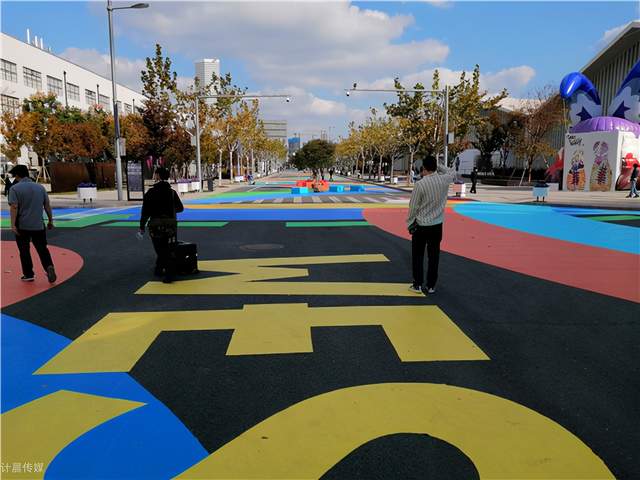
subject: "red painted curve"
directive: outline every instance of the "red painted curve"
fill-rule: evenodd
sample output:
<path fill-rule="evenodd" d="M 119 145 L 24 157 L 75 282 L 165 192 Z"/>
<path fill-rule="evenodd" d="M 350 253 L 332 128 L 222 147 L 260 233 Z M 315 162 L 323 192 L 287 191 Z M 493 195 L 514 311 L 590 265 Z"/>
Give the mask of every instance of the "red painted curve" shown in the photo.
<path fill-rule="evenodd" d="M 22 282 L 20 278 L 22 273 L 17 245 L 12 241 L 1 241 L 2 283 L 0 291 L 0 303 L 2 308 L 26 299 L 50 289 L 66 281 L 78 272 L 83 267 L 83 258 L 74 251 L 59 247 L 48 245 L 56 269 L 57 281 L 51 285 L 48 281 L 46 275 L 39 262 L 39 258 L 32 245 L 31 251 L 36 277 L 35 282 Z"/>
<path fill-rule="evenodd" d="M 640 303 L 640 256 L 628 253 L 594 247 L 531 234 L 489 224 L 456 213 L 454 209 L 447 207 L 442 249 L 453 254 L 516 272 L 578 288 Z M 410 239 L 405 222 L 407 209 L 364 209 L 363 214 L 368 222 L 399 237 Z"/>

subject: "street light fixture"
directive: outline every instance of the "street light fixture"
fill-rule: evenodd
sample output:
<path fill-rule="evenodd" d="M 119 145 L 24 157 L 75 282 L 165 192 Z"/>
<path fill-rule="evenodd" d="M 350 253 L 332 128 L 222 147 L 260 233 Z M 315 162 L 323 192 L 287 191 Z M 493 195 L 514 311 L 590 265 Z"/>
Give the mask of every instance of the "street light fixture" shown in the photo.
<path fill-rule="evenodd" d="M 195 98 L 195 114 L 196 136 L 196 156 L 198 180 L 201 190 L 202 188 L 202 177 L 201 160 L 200 137 L 199 106 L 199 100 L 226 98 L 243 98 L 248 99 L 271 98 L 284 98 L 287 103 L 290 103 L 292 97 L 286 94 L 278 95 L 241 94 L 221 94 L 219 95 L 201 95 Z M 219 183 L 221 184 L 221 167 L 220 169 Z"/>
<path fill-rule="evenodd" d="M 115 54 L 112 15 L 113 10 L 134 9 L 139 9 L 148 8 L 150 4 L 144 3 L 137 3 L 133 5 L 122 7 L 113 7 L 111 0 L 107 0 L 107 6 L 109 30 L 110 55 L 111 67 L 113 106 L 115 141 L 116 175 L 117 198 L 119 201 L 123 199 L 122 174 L 122 169 L 120 153 L 120 132 L 119 117 L 117 97 L 117 91 L 115 69 L 115 62 L 114 60 Z"/>

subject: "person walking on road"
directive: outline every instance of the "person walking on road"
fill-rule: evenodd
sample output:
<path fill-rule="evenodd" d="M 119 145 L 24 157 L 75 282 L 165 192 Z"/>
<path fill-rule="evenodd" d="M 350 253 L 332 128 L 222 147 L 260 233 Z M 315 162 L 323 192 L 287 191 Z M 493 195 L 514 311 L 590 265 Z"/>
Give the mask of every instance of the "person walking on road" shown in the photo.
<path fill-rule="evenodd" d="M 630 185 L 631 189 L 629 194 L 626 198 L 638 198 L 639 196 L 637 188 L 637 183 L 640 169 L 638 168 L 638 164 L 634 164 L 632 172 L 630 178 Z"/>
<path fill-rule="evenodd" d="M 473 169 L 470 176 L 472 184 L 470 191 L 470 193 L 477 193 L 476 190 L 477 180 L 478 176 L 477 167 L 473 167 Z"/>
<path fill-rule="evenodd" d="M 33 282 L 35 277 L 30 249 L 31 241 L 34 246 L 50 283 L 54 283 L 57 278 L 51 255 L 47 246 L 46 231 L 43 221 L 43 211 L 47 213 L 48 220 L 47 227 L 50 231 L 54 227 L 52 211 L 47 193 L 44 187 L 30 179 L 28 168 L 24 165 L 17 165 L 11 169 L 10 173 L 14 178 L 14 182 L 9 190 L 8 201 L 10 208 L 11 228 L 14 233 L 20 256 L 21 265 L 23 274 L 21 280 L 25 282 Z"/>
<path fill-rule="evenodd" d="M 334 169 L 332 167 L 329 171 L 330 177 L 330 181 L 334 181 L 333 180 Z"/>
<path fill-rule="evenodd" d="M 416 183 L 411 196 L 407 221 L 409 231 L 412 236 L 412 258 L 413 282 L 409 289 L 415 293 L 434 294 L 438 276 L 439 256 L 443 230 L 444 210 L 446 206 L 449 186 L 455 179 L 455 172 L 451 169 L 437 165 L 436 157 L 430 156 L 423 161 L 423 178 Z M 428 261 L 426 286 L 424 282 L 424 262 L 425 246 L 427 251 Z"/>
<path fill-rule="evenodd" d="M 159 167 L 155 169 L 154 177 L 155 183 L 144 195 L 140 221 L 140 235 L 143 235 L 148 222 L 149 232 L 157 257 L 154 272 L 156 276 L 163 276 L 163 283 L 171 283 L 175 274 L 175 263 L 172 257 L 172 250 L 177 240 L 177 218 L 176 214 L 182 212 L 184 208 L 177 192 L 173 190 L 168 182 L 170 172 L 165 168 Z"/>

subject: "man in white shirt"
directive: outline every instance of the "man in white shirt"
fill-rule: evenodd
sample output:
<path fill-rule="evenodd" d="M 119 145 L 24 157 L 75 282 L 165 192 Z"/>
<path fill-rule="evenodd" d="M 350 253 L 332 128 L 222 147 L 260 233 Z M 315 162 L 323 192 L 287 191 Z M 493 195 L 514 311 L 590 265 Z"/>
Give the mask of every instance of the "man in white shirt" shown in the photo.
<path fill-rule="evenodd" d="M 413 283 L 409 288 L 416 293 L 434 294 L 438 275 L 439 257 L 444 215 L 448 194 L 449 185 L 454 181 L 455 177 L 454 171 L 443 166 L 438 166 L 436 158 L 429 155 L 423 162 L 423 178 L 416 183 L 410 201 L 407 225 L 412 236 Z M 427 251 L 428 261 L 427 278 L 426 285 L 424 285 L 424 262 L 425 246 Z"/>

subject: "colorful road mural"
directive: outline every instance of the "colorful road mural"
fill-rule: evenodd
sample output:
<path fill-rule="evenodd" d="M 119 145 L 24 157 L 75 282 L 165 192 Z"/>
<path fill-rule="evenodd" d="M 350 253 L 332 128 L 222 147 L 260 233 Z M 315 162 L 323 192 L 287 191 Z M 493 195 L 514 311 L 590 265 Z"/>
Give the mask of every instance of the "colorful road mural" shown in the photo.
<path fill-rule="evenodd" d="M 530 205 L 487 204 L 450 199 L 447 209 L 438 294 L 427 297 L 409 292 L 410 250 L 405 222 L 407 194 L 371 185 L 358 195 L 332 193 L 301 198 L 287 193 L 287 181 L 188 202 L 180 216 L 181 238 L 198 243 L 200 273 L 167 285 L 152 278 L 153 255 L 148 239 L 134 239 L 140 207 L 56 210 L 56 227 L 48 237 L 61 279 L 51 287 L 38 269 L 35 284 L 20 284 L 18 259 L 10 231 L 2 229 L 2 478 L 423 478 L 427 477 L 592 478 L 633 477 L 637 472 L 637 412 L 639 328 L 635 318 L 640 300 L 640 231 L 637 212 Z"/>

